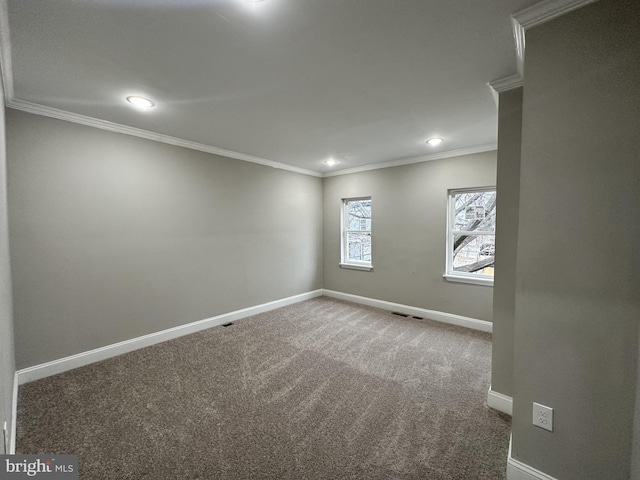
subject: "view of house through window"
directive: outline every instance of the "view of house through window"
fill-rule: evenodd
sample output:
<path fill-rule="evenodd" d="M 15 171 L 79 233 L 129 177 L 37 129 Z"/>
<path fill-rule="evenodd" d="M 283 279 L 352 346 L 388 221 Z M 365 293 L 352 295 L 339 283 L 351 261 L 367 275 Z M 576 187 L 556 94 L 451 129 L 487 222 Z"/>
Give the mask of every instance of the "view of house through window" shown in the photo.
<path fill-rule="evenodd" d="M 371 266 L 372 262 L 372 253 L 371 230 L 372 218 L 371 197 L 366 198 L 348 199 L 343 199 L 342 228 L 342 265 Z"/>
<path fill-rule="evenodd" d="M 449 195 L 447 261 L 447 278 L 453 279 L 457 277 L 462 280 L 467 279 L 479 281 L 478 283 L 492 283 L 494 273 L 495 251 L 496 193 L 495 187 L 489 188 L 457 190 L 450 190 Z"/>

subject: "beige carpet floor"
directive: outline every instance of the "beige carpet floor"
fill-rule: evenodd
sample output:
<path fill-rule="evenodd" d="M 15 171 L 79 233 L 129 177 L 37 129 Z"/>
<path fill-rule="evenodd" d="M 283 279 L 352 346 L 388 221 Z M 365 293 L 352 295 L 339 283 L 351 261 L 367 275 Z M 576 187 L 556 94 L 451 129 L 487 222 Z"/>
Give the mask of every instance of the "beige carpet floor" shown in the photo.
<path fill-rule="evenodd" d="M 232 326 L 214 328 L 21 386 L 19 390 L 17 453 L 78 453 L 81 479 L 433 479 L 504 479 L 510 419 L 486 407 L 485 400 L 489 383 L 491 348 L 491 335 L 426 320 L 400 317 L 385 311 L 321 297 L 235 322 Z"/>

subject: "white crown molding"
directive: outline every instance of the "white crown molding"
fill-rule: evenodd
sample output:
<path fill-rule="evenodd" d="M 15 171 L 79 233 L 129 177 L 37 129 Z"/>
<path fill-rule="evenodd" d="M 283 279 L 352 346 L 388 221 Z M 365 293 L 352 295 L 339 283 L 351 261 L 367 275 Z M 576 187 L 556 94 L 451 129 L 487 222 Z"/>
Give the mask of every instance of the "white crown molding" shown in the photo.
<path fill-rule="evenodd" d="M 512 17 L 518 22 L 525 31 L 531 28 L 535 27 L 564 15 L 572 11 L 594 2 L 598 0 L 546 0 L 527 8 L 514 13 Z"/>
<path fill-rule="evenodd" d="M 6 106 L 17 110 L 71 122 L 104 130 L 133 136 L 163 143 L 254 163 L 306 175 L 323 178 L 385 168 L 479 153 L 496 150 L 498 145 L 493 143 L 442 152 L 438 153 L 412 157 L 336 171 L 322 173 L 232 151 L 226 150 L 211 146 L 116 123 L 22 100 L 6 97 Z"/>
<path fill-rule="evenodd" d="M 511 22 L 514 39 L 516 50 L 516 65 L 517 73 L 520 77 L 524 77 L 524 64 L 525 42 L 525 30 L 517 20 L 512 16 Z"/>
<path fill-rule="evenodd" d="M 490 82 L 488 84 L 492 89 L 499 93 L 505 92 L 513 89 L 521 87 L 524 85 L 523 78 L 520 74 L 515 74 L 510 76 L 501 78 Z"/>
<path fill-rule="evenodd" d="M 318 177 L 322 177 L 321 173 L 288 165 L 262 158 L 223 149 L 174 137 L 116 123 L 70 112 L 13 98 L 7 98 L 7 106 L 14 109 L 84 125 L 112 132 L 125 134 L 154 141 L 236 159 L 302 174 Z"/>
<path fill-rule="evenodd" d="M 538 26 L 598 0 L 544 0 L 544 1 L 517 12 L 512 15 L 512 25 L 517 56 L 517 68 L 518 72 L 522 77 L 524 74 L 525 42 L 525 32 L 529 29 Z"/>
<path fill-rule="evenodd" d="M 6 103 L 7 107 L 30 113 L 71 122 L 104 130 L 133 136 L 172 145 L 236 159 L 311 176 L 323 178 L 411 164 L 497 150 L 497 144 L 493 143 L 419 156 L 400 159 L 341 170 L 323 173 L 305 169 L 269 160 L 190 141 L 112 122 L 33 103 L 22 100 L 7 97 Z"/>
<path fill-rule="evenodd" d="M 302 174 L 317 177 L 323 177 L 320 172 L 305 169 L 262 158 L 249 155 L 153 132 L 66 111 L 33 103 L 15 98 L 14 92 L 10 35 L 7 5 L 7 0 L 0 0 L 0 73 L 4 89 L 6 106 L 12 108 L 30 113 L 67 121 L 117 133 L 125 134 L 163 143 L 236 159 Z"/>
<path fill-rule="evenodd" d="M 453 150 L 439 153 L 407 158 L 335 171 L 322 173 L 236 152 L 178 138 L 116 123 L 21 100 L 7 97 L 6 103 L 7 107 L 30 113 L 58 119 L 117 133 L 124 134 L 181 147 L 245 161 L 302 174 L 321 178 L 342 175 L 429 161 L 496 150 L 498 145 L 493 143 Z"/>
<path fill-rule="evenodd" d="M 331 290 L 323 289 L 321 293 L 325 296 L 338 299 L 382 309 L 390 311 L 394 311 L 416 316 L 440 322 L 486 332 L 491 333 L 493 325 L 491 322 L 458 315 L 395 303 Z"/>
<path fill-rule="evenodd" d="M 521 87 L 524 85 L 522 74 L 518 73 L 513 75 L 494 80 L 487 84 L 489 87 L 496 106 L 499 106 L 499 94 L 513 89 Z"/>
<path fill-rule="evenodd" d="M 329 172 L 324 172 L 323 177 L 330 177 L 350 174 L 405 165 L 419 163 L 441 159 L 492 151 L 497 149 L 497 144 L 491 143 L 482 145 L 447 151 L 439 153 L 425 155 L 400 159 L 374 164 Z"/>
<path fill-rule="evenodd" d="M 251 316 L 317 297 L 322 296 L 322 289 L 316 290 L 255 306 L 235 311 L 145 335 L 95 349 L 19 370 L 16 374 L 20 385 L 64 372 L 156 344 L 177 338 L 206 329 L 242 319 Z"/>

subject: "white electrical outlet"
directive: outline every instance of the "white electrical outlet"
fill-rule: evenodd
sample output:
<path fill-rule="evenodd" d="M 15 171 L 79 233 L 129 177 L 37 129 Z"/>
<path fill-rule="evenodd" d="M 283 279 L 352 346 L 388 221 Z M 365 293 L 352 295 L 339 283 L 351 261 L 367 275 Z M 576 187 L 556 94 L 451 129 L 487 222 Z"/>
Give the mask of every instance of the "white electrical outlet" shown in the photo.
<path fill-rule="evenodd" d="M 533 425 L 540 427 L 549 431 L 553 431 L 553 408 L 548 407 L 534 402 L 533 405 Z"/>

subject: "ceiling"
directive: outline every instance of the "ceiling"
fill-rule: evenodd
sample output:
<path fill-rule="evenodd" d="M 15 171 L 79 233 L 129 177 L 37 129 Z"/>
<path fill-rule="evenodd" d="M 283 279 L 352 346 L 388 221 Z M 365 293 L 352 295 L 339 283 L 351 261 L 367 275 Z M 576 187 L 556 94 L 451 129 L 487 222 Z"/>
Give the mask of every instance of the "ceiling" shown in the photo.
<path fill-rule="evenodd" d="M 451 151 L 493 150 L 497 137 L 497 108 L 486 82 L 516 73 L 516 50 L 509 16 L 539 0 L 266 0 L 257 3 L 241 0 L 7 0 L 9 42 L 5 22 L 3 67 L 12 84 L 11 102 L 28 102 L 223 150 L 233 157 L 283 164 L 296 169 L 320 173 Z M 142 112 L 124 101 L 127 95 L 142 95 L 155 101 L 156 107 Z M 434 148 L 424 141 L 437 135 L 446 141 Z M 331 168 L 323 162 L 331 157 L 340 162 Z"/>

